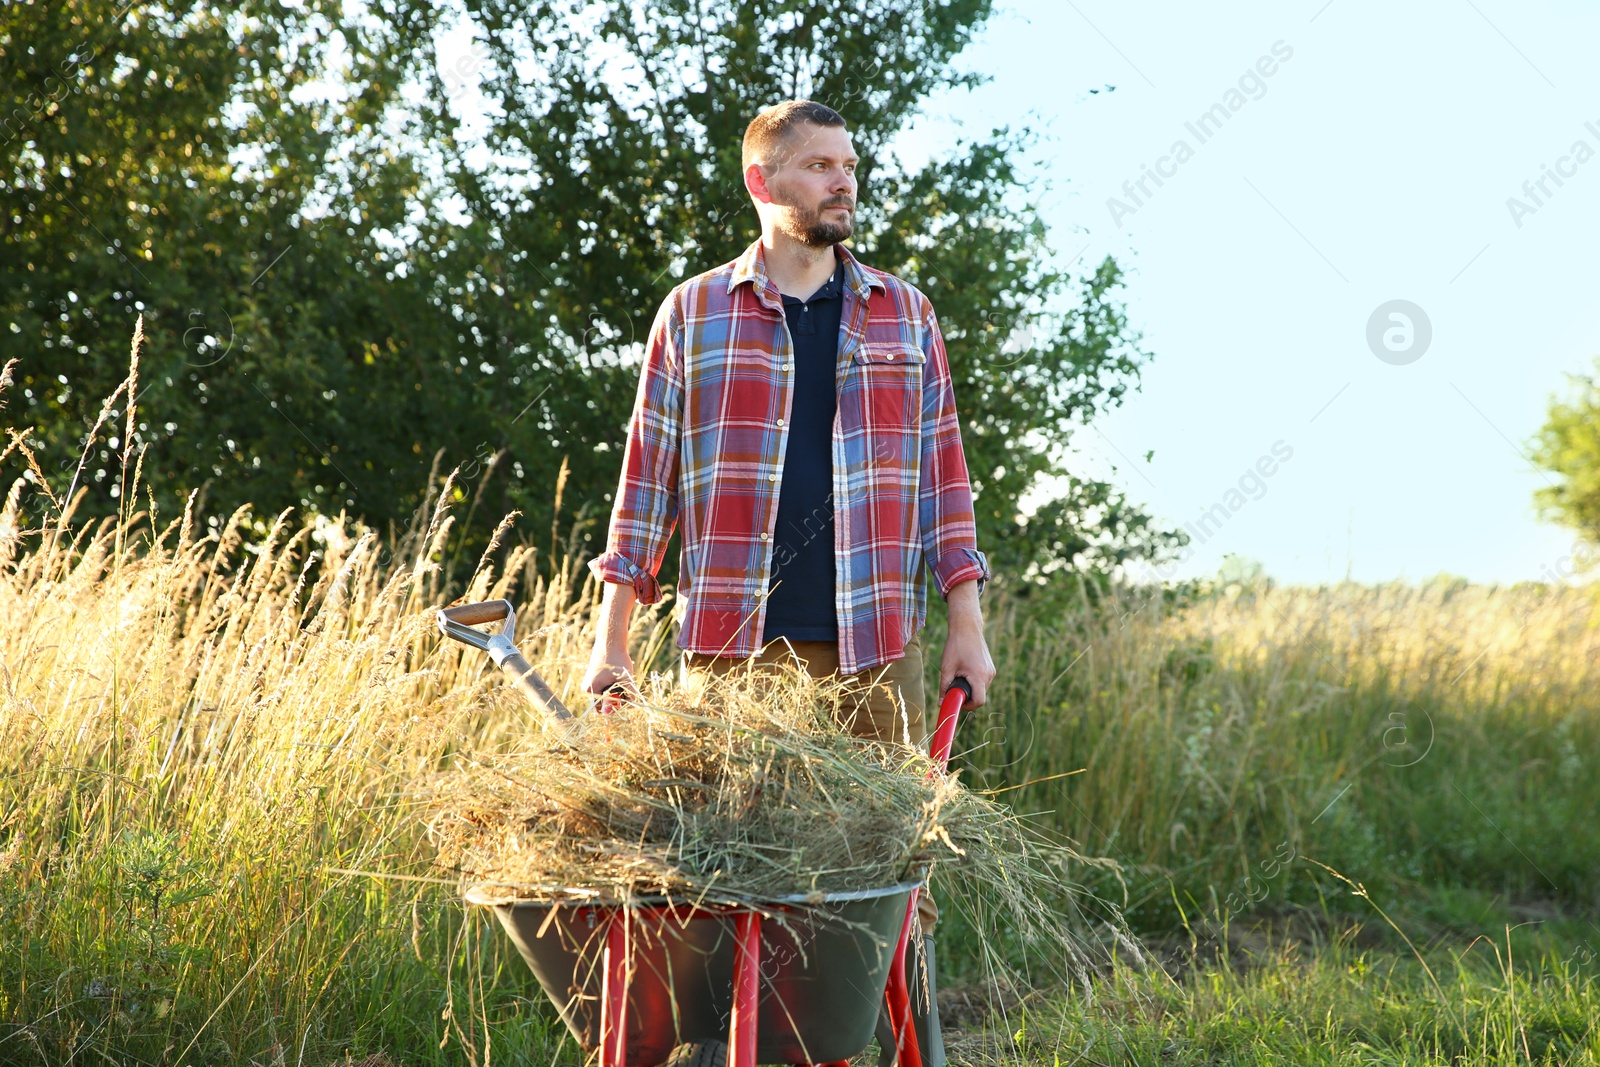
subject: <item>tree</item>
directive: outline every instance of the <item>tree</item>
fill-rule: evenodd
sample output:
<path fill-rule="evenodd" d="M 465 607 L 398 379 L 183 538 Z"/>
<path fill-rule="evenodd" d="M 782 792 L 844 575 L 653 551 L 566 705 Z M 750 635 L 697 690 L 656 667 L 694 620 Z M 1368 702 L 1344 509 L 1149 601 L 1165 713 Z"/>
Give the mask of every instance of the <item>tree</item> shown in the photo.
<path fill-rule="evenodd" d="M 1600 359 L 1596 359 L 1596 373 L 1568 376 L 1572 391 L 1568 400 L 1551 398 L 1546 422 L 1533 443 L 1533 459 L 1536 465 L 1560 478 L 1560 482 L 1535 490 L 1535 502 L 1546 516 L 1577 531 L 1590 545 L 1600 545 Z"/>
<path fill-rule="evenodd" d="M 423 288 L 396 242 L 419 188 L 415 166 L 380 133 L 402 79 L 395 59 L 427 24 L 398 12 L 385 21 L 349 19 L 339 2 L 135 3 L 89 0 L 72 3 L 11 4 L 0 9 L 0 327 L 6 356 L 20 360 L 9 413 L 13 422 L 30 426 L 47 475 L 65 489 L 102 401 L 124 377 L 134 317 L 143 314 L 146 334 L 134 446 L 153 444 L 144 475 L 169 513 L 190 489 L 206 487 L 214 514 L 249 502 L 266 511 L 300 503 L 335 512 L 344 506 L 382 521 L 416 494 L 426 470 L 425 427 L 457 393 L 432 314 Z M 88 516 L 114 507 L 113 438 L 98 440 L 86 472 Z"/>

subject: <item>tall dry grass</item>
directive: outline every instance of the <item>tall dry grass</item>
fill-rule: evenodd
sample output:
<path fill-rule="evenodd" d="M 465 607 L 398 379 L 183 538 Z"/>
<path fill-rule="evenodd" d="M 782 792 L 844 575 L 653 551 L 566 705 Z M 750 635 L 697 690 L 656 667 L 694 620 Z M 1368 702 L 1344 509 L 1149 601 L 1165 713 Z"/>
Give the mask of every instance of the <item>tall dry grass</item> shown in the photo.
<path fill-rule="evenodd" d="M 284 515 L 260 525 L 244 511 L 211 529 L 187 514 L 164 521 L 133 513 L 90 529 L 25 529 L 19 482 L 0 517 L 0 1006 L 0 1058 L 63 1062 L 97 1051 L 156 1062 L 318 1062 L 386 1047 L 464 1042 L 482 1054 L 484 1020 L 444 1018 L 452 998 L 447 968 L 480 951 L 443 887 L 351 874 L 436 875 L 405 785 L 461 748 L 492 749 L 528 729 L 530 711 L 499 689 L 478 655 L 436 639 L 431 612 L 458 593 L 474 599 L 516 597 L 528 656 L 575 705 L 576 665 L 586 658 L 591 590 L 575 563 L 539 575 L 526 548 L 512 548 L 498 567 L 491 554 L 455 589 L 440 568 L 452 527 L 447 479 L 428 514 L 394 545 L 324 520 L 296 527 Z M 509 994 L 476 998 L 505 1017 L 530 1013 Z M 635 622 L 640 643 L 661 639 L 660 613 L 643 612 Z M 538 1046 L 548 1035 L 541 1023 L 515 1039 Z M 496 968 L 509 965 L 492 939 L 483 948 Z"/>
<path fill-rule="evenodd" d="M 592 642 L 598 590 L 577 558 L 538 561 L 532 547 L 504 545 L 516 516 L 505 516 L 474 568 L 451 567 L 459 546 L 451 508 L 467 499 L 452 475 L 433 486 L 414 524 L 391 542 L 340 518 L 162 516 L 138 508 L 140 454 L 128 451 L 138 377 L 138 335 L 129 377 L 105 403 L 88 440 L 123 429 L 120 469 L 109 472 L 118 514 L 98 523 L 72 522 L 82 467 L 59 496 L 16 433 L 9 448 L 26 466 L 0 510 L 0 995 L 0 1059 L 51 1064 L 106 1057 L 118 1062 L 321 1064 L 377 1053 L 412 1061 L 580 1060 L 517 957 L 483 916 L 464 911 L 425 834 L 429 790 L 417 788 L 461 753 L 512 751 L 536 727 L 531 709 L 503 686 L 483 655 L 439 638 L 433 612 L 454 600 L 515 599 L 522 650 L 571 707 L 589 702 L 577 689 Z M 631 636 L 640 663 L 670 665 L 668 620 L 660 607 L 636 613 Z"/>
<path fill-rule="evenodd" d="M 593 639 L 597 589 L 571 554 L 546 574 L 528 546 L 496 551 L 510 516 L 474 569 L 455 585 L 446 574 L 454 483 L 448 478 L 431 493 L 430 508 L 393 546 L 337 520 L 255 522 L 243 510 L 213 529 L 187 513 L 166 522 L 135 511 L 74 533 L 65 522 L 27 530 L 15 491 L 0 518 L 0 812 L 0 924 L 11 933 L 0 947 L 0 1058 L 56 1064 L 87 1056 L 153 1062 L 324 1063 L 375 1052 L 450 1062 L 511 1057 L 541 1062 L 581 1060 L 515 956 L 482 915 L 465 916 L 424 832 L 436 800 L 436 776 L 458 753 L 523 755 L 537 715 L 473 652 L 438 637 L 435 609 L 454 600 L 515 599 L 523 650 L 564 701 L 579 709 L 591 699 L 577 690 Z M 993 880 L 965 906 L 991 924 L 1063 933 L 1034 895 L 1010 913 Z M 640 663 L 670 664 L 666 619 L 659 607 L 636 613 L 631 637 Z M 1079 946 L 1056 939 L 1064 969 L 1086 981 Z M 1000 864 L 1006 885 L 1037 860 L 1020 854 Z M 1006 961 L 976 953 L 973 961 L 1013 978 Z M 1089 867 L 1061 853 L 1063 878 Z M 672 683 L 659 675 L 644 690 L 659 694 Z M 1070 886 L 1062 886 L 1061 908 L 1075 908 Z"/>
<path fill-rule="evenodd" d="M 1600 591 L 1590 587 L 1483 587 L 1439 580 L 1422 586 L 1348 584 L 1317 589 L 1234 586 L 1182 599 L 1149 590 L 1120 590 L 1094 605 L 1067 590 L 1000 599 L 991 605 L 990 640 L 1001 666 L 987 719 L 980 711 L 965 738 L 969 771 L 995 787 L 1035 782 L 1009 796 L 1086 852 L 1119 860 L 1131 884 L 1128 906 L 1136 926 L 1161 932 L 1192 917 L 1286 905 L 1338 887 L 1309 865 L 1285 857 L 1312 858 L 1404 897 L 1434 886 L 1469 886 L 1521 898 L 1556 898 L 1590 911 L 1600 904 L 1600 772 Z"/>

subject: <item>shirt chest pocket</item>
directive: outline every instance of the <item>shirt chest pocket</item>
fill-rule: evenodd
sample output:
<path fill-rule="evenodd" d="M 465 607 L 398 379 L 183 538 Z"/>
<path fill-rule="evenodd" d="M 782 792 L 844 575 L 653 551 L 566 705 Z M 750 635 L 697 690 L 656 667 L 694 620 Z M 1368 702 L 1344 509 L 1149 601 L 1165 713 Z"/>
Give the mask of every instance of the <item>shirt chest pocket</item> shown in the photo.
<path fill-rule="evenodd" d="M 914 433 L 918 431 L 925 354 L 919 347 L 901 342 L 868 342 L 860 345 L 852 358 L 862 393 L 865 428 L 870 433 Z"/>
<path fill-rule="evenodd" d="M 857 364 L 872 368 L 889 368 L 894 367 L 919 373 L 926 356 L 919 347 L 902 342 L 864 342 L 856 350 L 854 359 Z"/>

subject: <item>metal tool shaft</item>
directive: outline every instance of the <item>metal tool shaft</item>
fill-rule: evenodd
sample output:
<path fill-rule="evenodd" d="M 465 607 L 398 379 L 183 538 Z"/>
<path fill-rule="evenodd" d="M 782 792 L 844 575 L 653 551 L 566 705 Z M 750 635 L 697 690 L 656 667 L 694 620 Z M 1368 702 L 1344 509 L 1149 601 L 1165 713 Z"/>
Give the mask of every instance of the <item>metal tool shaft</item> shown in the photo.
<path fill-rule="evenodd" d="M 442 608 L 437 615 L 438 628 L 447 636 L 487 652 L 495 663 L 536 709 L 560 726 L 567 727 L 576 718 L 515 646 L 515 610 L 507 599 Z M 504 621 L 500 633 L 491 634 L 472 628 L 478 625 Z"/>

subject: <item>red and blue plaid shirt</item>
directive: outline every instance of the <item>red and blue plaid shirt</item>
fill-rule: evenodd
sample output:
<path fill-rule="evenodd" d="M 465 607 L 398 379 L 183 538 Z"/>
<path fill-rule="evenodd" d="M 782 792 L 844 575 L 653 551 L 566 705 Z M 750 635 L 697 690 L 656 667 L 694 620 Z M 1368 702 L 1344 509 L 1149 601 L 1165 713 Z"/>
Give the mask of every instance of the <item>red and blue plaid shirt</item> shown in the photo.
<path fill-rule="evenodd" d="M 765 613 L 794 379 L 793 350 L 778 288 L 767 276 L 759 239 L 739 259 L 679 284 L 662 303 L 647 344 L 605 551 L 589 565 L 606 582 L 631 585 L 641 603 L 654 603 L 663 595 L 656 579 L 671 533 L 682 522 L 682 550 L 677 606 L 682 649 L 745 658 L 758 651 Z M 959 582 L 989 579 L 987 557 L 976 548 L 972 500 L 945 349 L 930 302 L 920 291 L 891 275 L 865 266 L 838 245 L 846 280 L 837 365 L 837 413 L 832 434 L 836 612 L 841 673 L 851 673 L 898 659 L 926 618 L 925 562 L 943 597 Z"/>

